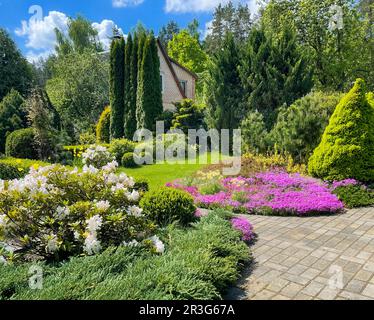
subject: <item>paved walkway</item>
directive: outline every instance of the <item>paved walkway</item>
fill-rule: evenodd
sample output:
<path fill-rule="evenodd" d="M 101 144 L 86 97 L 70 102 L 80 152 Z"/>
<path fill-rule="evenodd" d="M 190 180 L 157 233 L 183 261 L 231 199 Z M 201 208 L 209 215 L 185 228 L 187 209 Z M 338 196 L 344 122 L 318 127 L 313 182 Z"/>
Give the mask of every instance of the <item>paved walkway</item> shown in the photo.
<path fill-rule="evenodd" d="M 252 249 L 254 260 L 251 270 L 247 270 L 242 279 L 230 292 L 227 298 L 244 299 L 258 299 L 262 300 L 275 299 L 320 299 L 324 300 L 339 299 L 374 299 L 374 208 L 353 209 L 342 215 L 300 218 L 296 217 L 281 217 L 247 216 L 254 225 L 258 238 Z"/>

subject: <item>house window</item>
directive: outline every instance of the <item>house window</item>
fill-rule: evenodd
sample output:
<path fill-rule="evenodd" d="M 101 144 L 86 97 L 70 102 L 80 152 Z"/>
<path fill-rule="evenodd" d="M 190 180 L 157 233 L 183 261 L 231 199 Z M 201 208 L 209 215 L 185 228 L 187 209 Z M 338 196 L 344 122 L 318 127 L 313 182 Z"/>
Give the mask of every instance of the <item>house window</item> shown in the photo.
<path fill-rule="evenodd" d="M 161 93 L 164 93 L 165 86 L 164 88 L 165 85 L 164 82 L 164 75 L 162 74 L 160 74 L 160 79 L 161 89 Z"/>
<path fill-rule="evenodd" d="M 186 95 L 187 89 L 187 81 L 183 80 L 181 80 L 180 83 L 182 90 L 184 94 L 185 95 Z"/>

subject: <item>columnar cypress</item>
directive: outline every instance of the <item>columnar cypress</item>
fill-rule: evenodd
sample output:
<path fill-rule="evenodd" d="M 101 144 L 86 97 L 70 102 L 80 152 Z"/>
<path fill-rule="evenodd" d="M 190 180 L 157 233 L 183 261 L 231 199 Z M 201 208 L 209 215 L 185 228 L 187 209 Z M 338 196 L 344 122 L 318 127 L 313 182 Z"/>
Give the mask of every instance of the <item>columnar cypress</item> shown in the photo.
<path fill-rule="evenodd" d="M 125 75 L 124 59 L 125 49 L 125 42 L 123 38 L 119 39 L 114 39 L 111 44 L 110 55 L 110 93 L 111 115 L 111 124 L 110 126 L 111 138 L 119 138 L 123 137 L 123 130 L 124 108 L 124 95 L 125 91 L 124 87 L 125 81 L 124 77 Z"/>
<path fill-rule="evenodd" d="M 125 48 L 125 74 L 124 78 L 125 82 L 124 87 L 125 92 L 124 95 L 124 134 L 125 138 L 132 139 L 133 134 L 135 130 L 133 129 L 135 120 L 134 122 L 135 115 L 133 116 L 131 111 L 131 104 L 133 92 L 132 91 L 132 82 L 131 75 L 132 67 L 131 63 L 133 50 L 133 42 L 131 34 L 129 34 Z M 135 127 L 136 130 L 136 124 Z"/>
<path fill-rule="evenodd" d="M 143 116 L 142 107 L 140 107 L 140 100 L 142 96 L 143 92 L 143 87 L 144 86 L 140 85 L 141 81 L 141 75 L 140 77 L 142 66 L 143 56 L 145 44 L 147 38 L 145 34 L 139 34 L 137 53 L 137 74 L 136 97 L 136 117 L 137 129 L 140 129 L 144 127 L 143 124 Z"/>
<path fill-rule="evenodd" d="M 143 128 L 154 131 L 157 117 L 161 114 L 163 109 L 162 102 L 160 72 L 160 62 L 158 57 L 156 40 L 154 36 L 152 34 L 146 38 L 143 50 L 141 65 L 138 76 L 139 76 L 138 86 L 137 107 L 137 112 L 138 128 Z"/>

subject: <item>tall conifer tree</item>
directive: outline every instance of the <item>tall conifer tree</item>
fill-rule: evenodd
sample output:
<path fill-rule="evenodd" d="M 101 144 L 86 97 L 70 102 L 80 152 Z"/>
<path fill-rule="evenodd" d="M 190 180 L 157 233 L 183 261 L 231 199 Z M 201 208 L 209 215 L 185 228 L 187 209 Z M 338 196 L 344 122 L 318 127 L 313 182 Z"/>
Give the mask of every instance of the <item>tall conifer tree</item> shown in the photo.
<path fill-rule="evenodd" d="M 114 38 L 111 44 L 110 55 L 110 93 L 111 115 L 111 124 L 110 126 L 111 138 L 119 138 L 123 137 L 123 132 L 124 124 L 123 126 L 124 116 L 124 98 L 125 88 L 124 90 L 125 80 L 124 78 L 125 74 L 125 56 L 125 42 L 123 37 L 119 38 L 121 39 Z"/>

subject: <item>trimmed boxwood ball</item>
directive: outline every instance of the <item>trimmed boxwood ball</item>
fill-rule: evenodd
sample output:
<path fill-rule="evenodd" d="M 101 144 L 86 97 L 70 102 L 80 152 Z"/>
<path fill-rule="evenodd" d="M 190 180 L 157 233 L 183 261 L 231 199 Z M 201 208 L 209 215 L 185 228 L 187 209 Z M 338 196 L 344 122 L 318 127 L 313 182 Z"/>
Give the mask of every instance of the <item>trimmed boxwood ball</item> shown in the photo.
<path fill-rule="evenodd" d="M 134 157 L 138 157 L 131 152 L 128 153 L 126 153 L 123 155 L 121 163 L 123 167 L 128 168 L 135 168 L 139 166 L 138 163 L 138 161 L 135 161 Z"/>
<path fill-rule="evenodd" d="M 338 105 L 323 135 L 321 143 L 315 150 L 309 161 L 308 168 L 311 175 L 330 181 L 351 178 L 365 182 L 370 181 L 374 181 L 374 105 L 371 94 L 366 95 L 365 90 L 365 82 L 361 79 L 357 79 L 355 85 L 348 94 L 346 94 Z"/>
<path fill-rule="evenodd" d="M 110 141 L 110 125 L 111 109 L 108 105 L 102 113 L 97 124 L 96 129 L 96 138 L 98 143 L 109 143 Z"/>
<path fill-rule="evenodd" d="M 166 187 L 162 187 L 162 188 L 148 192 L 142 199 L 139 206 L 143 209 L 145 214 L 149 216 L 157 223 L 161 226 L 165 226 L 174 222 L 177 221 L 183 226 L 185 226 L 194 221 L 195 217 L 196 208 L 194 204 L 194 200 L 191 195 L 183 191 Z"/>
<path fill-rule="evenodd" d="M 6 142 L 6 156 L 11 157 L 17 158 L 34 159 L 38 159 L 38 155 L 36 150 L 34 146 L 35 142 L 35 136 L 33 128 L 28 128 L 24 129 L 17 130 L 8 135 Z"/>

